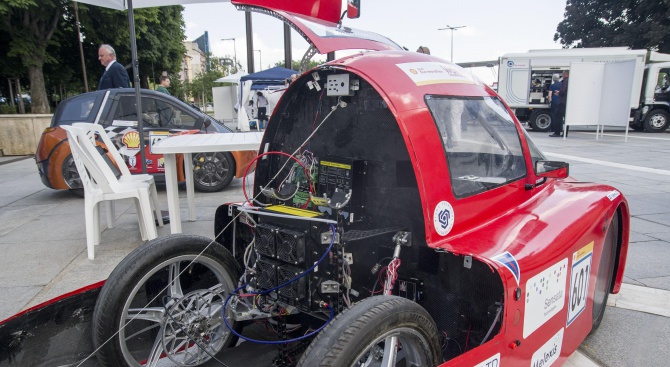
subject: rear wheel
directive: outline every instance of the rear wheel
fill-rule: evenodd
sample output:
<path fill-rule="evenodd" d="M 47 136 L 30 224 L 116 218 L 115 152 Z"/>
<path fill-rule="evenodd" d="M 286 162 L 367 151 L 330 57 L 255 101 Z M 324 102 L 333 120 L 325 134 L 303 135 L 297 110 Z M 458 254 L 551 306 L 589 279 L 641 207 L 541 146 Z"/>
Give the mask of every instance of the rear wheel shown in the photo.
<path fill-rule="evenodd" d="M 440 349 L 435 323 L 425 309 L 410 300 L 394 296 L 374 296 L 361 301 L 336 317 L 316 338 L 305 352 L 298 365 L 303 367 L 322 366 L 339 367 L 362 366 L 434 366 L 441 362 Z"/>
<path fill-rule="evenodd" d="M 669 123 L 669 115 L 667 111 L 660 109 L 651 110 L 645 119 L 644 123 L 644 127 L 645 131 L 650 132 L 661 132 L 665 131 L 668 127 Z"/>
<path fill-rule="evenodd" d="M 529 124 L 534 131 L 545 132 L 550 131 L 551 127 L 552 118 L 549 110 L 537 109 L 531 113 L 529 120 Z"/>
<path fill-rule="evenodd" d="M 93 315 L 93 337 L 98 359 L 102 366 L 126 366 L 156 365 L 197 366 L 203 364 L 225 348 L 235 345 L 237 339 L 223 323 L 223 306 L 226 298 L 233 290 L 239 272 L 232 256 L 224 247 L 204 237 L 189 235 L 171 235 L 153 240 L 140 247 L 127 256 L 114 270 L 101 290 Z M 231 310 L 225 315 L 232 318 Z"/>
<path fill-rule="evenodd" d="M 64 180 L 70 189 L 71 192 L 78 196 L 83 197 L 84 195 L 84 191 L 80 176 L 77 170 L 72 154 L 69 154 L 63 161 L 61 168 L 61 173 Z"/>
<path fill-rule="evenodd" d="M 593 311 L 593 323 L 592 332 L 598 328 L 604 316 L 605 311 L 608 298 L 612 285 L 615 261 L 615 257 L 617 252 L 619 226 L 618 213 L 615 213 L 610 224 L 606 234 L 598 269 L 594 294 Z"/>
<path fill-rule="evenodd" d="M 193 166 L 194 186 L 196 190 L 203 192 L 214 192 L 222 190 L 229 185 L 235 175 L 235 162 L 233 156 L 228 152 L 216 152 L 214 153 L 200 153 L 194 154 L 192 158 Z"/>

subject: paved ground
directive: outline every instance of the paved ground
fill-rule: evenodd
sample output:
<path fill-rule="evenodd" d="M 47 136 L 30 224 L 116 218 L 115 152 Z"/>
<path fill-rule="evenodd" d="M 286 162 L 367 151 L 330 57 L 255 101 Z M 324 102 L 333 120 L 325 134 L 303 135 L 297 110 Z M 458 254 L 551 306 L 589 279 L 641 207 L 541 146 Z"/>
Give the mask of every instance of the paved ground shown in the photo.
<path fill-rule="evenodd" d="M 529 133 L 549 159 L 570 162 L 571 175 L 580 180 L 608 183 L 620 189 L 630 202 L 632 214 L 631 244 L 625 281 L 629 285 L 660 290 L 644 298 L 626 287 L 619 298 L 612 300 L 600 329 L 583 343 L 580 351 L 602 366 L 616 367 L 665 365 L 670 358 L 667 342 L 670 338 L 670 315 L 661 316 L 670 301 L 662 303 L 670 290 L 670 166 L 670 133 L 656 134 L 631 133 L 626 144 L 622 132 L 607 133 L 603 139 L 596 140 L 593 131 L 571 132 L 567 140 L 551 138 L 545 133 Z M 134 207 L 129 200 L 116 208 L 117 226 L 104 231 L 94 261 L 87 260 L 82 199 L 67 192 L 46 189 L 40 181 L 32 158 L 0 157 L 0 320 L 12 315 L 19 311 L 85 285 L 104 279 L 125 255 L 141 244 Z M 241 180 L 234 180 L 230 188 L 221 193 L 207 194 L 196 193 L 197 222 L 183 222 L 183 231 L 212 237 L 214 209 L 222 203 L 240 199 Z M 588 366 L 591 362 L 580 354 L 570 359 L 570 366 Z M 169 225 L 159 229 L 159 236 L 169 234 Z M 159 188 L 159 195 L 165 200 L 164 191 Z"/>

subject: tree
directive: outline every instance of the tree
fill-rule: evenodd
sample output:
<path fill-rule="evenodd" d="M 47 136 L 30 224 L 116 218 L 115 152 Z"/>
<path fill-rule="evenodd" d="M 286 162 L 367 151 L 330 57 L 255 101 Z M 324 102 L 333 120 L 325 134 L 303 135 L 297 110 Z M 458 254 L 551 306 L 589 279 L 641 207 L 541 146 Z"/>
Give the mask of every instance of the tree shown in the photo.
<path fill-rule="evenodd" d="M 16 56 L 21 59 L 23 66 L 27 69 L 32 100 L 32 113 L 50 113 L 45 85 L 43 68 L 45 63 L 52 60 L 47 51 L 47 47 L 57 27 L 63 13 L 66 9 L 67 0 L 42 0 L 38 2 L 34 0 L 4 0 L 0 7 L 0 16 L 2 20 L 1 26 L 10 36 L 8 57 Z"/>
<path fill-rule="evenodd" d="M 208 72 L 204 72 L 196 76 L 188 85 L 187 89 L 189 94 L 197 103 L 201 104 L 207 101 L 213 101 L 212 87 L 221 86 L 220 84 L 214 84 L 215 80 L 225 76 L 223 72 L 214 68 Z"/>
<path fill-rule="evenodd" d="M 566 47 L 593 47 L 626 46 L 636 49 L 648 49 L 666 53 L 670 53 L 670 1 L 648 0 L 567 0 L 564 20 L 559 23 L 554 39 Z"/>
<path fill-rule="evenodd" d="M 163 7 L 144 8 L 135 10 L 134 15 L 137 41 L 137 48 L 139 64 L 140 84 L 142 88 L 148 88 L 150 80 L 155 83 L 164 70 L 170 75 L 178 74 L 183 56 L 186 51 L 182 41 L 185 37 L 184 31 L 185 27 L 182 14 L 183 6 L 167 6 Z M 105 43 L 112 45 L 117 53 L 117 58 L 122 64 L 127 65 L 131 63 L 130 41 L 127 11 L 121 11 L 93 6 L 86 6 L 80 5 L 80 19 L 87 42 L 97 45 Z"/>

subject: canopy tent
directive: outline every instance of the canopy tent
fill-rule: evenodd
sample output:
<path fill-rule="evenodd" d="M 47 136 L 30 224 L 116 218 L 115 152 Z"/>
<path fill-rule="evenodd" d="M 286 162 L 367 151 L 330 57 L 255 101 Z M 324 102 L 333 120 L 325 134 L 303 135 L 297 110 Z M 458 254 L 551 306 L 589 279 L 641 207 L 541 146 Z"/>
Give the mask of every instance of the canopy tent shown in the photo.
<path fill-rule="evenodd" d="M 249 100 L 255 105 L 254 98 L 255 92 L 252 91 L 266 90 L 264 94 L 268 101 L 267 111 L 269 117 L 280 97 L 283 93 L 283 88 L 287 79 L 298 72 L 293 70 L 281 67 L 275 67 L 255 73 L 249 74 L 240 78 L 238 110 L 238 129 L 245 131 L 249 131 L 249 120 L 253 120 L 253 114 L 249 106 Z M 256 110 L 254 106 L 253 110 Z"/>
<path fill-rule="evenodd" d="M 249 74 L 243 71 L 238 72 L 218 79 L 213 82 L 226 83 L 228 83 L 239 84 L 241 78 L 248 75 Z"/>
<path fill-rule="evenodd" d="M 268 86 L 281 86 L 285 84 L 285 80 L 290 78 L 292 74 L 296 74 L 299 72 L 278 66 L 255 73 L 249 74 L 240 78 L 240 82 L 243 83 L 247 81 L 252 81 L 252 90 L 260 90 L 268 88 Z"/>

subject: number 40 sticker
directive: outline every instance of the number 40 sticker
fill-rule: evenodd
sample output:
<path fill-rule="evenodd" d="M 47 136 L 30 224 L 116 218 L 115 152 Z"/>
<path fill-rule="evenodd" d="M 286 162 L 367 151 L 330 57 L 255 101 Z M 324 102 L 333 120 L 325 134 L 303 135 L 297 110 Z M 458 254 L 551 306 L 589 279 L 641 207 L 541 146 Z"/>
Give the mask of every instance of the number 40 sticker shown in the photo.
<path fill-rule="evenodd" d="M 588 296 L 589 282 L 592 260 L 594 242 L 593 241 L 573 254 L 572 259 L 572 266 L 571 279 L 569 293 L 568 316 L 567 323 L 568 327 L 585 309 Z"/>

